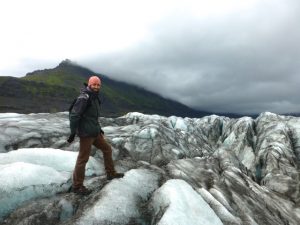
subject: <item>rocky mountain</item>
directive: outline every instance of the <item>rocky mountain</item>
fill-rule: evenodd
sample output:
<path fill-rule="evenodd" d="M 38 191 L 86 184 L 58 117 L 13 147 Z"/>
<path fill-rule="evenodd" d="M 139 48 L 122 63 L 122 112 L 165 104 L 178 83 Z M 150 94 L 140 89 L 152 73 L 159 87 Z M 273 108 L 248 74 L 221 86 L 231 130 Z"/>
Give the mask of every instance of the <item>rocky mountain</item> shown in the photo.
<path fill-rule="evenodd" d="M 73 193 L 67 193 L 71 183 L 71 175 L 76 159 L 78 147 L 78 139 L 70 145 L 65 141 L 69 134 L 67 113 L 54 113 L 52 114 L 0 114 L 0 202 L 0 224 L 6 225 L 23 224 L 58 224 L 62 225 L 81 224 L 98 224 L 131 225 L 135 224 L 194 225 L 202 224 L 279 225 L 285 224 L 298 225 L 300 220 L 300 178 L 299 174 L 300 150 L 300 118 L 269 113 L 262 113 L 256 118 L 245 117 L 233 119 L 227 117 L 212 115 L 200 118 L 184 118 L 173 116 L 168 117 L 135 113 L 129 113 L 121 117 L 99 119 L 107 139 L 113 147 L 113 155 L 117 170 L 125 173 L 124 178 L 108 182 L 105 177 L 101 151 L 92 150 L 92 156 L 86 169 L 86 178 L 85 185 L 94 191 L 88 196 L 80 197 Z"/>
<path fill-rule="evenodd" d="M 143 113 L 164 115 L 168 116 L 172 115 L 194 117 L 199 117 L 211 114 L 209 113 L 192 109 L 182 104 L 172 100 L 166 99 L 156 94 L 136 86 L 114 80 L 102 74 L 98 74 L 88 69 L 74 63 L 69 60 L 64 60 L 56 67 L 52 69 L 39 70 L 29 73 L 24 77 L 20 79 L 11 77 L 0 77 L 0 112 L 35 113 L 43 112 L 43 113 L 67 111 L 74 98 L 78 96 L 80 89 L 87 80 L 90 75 L 100 75 L 103 84 L 100 96 L 102 103 L 102 116 L 107 116 L 111 117 L 120 116 L 132 111 L 138 111 Z"/>

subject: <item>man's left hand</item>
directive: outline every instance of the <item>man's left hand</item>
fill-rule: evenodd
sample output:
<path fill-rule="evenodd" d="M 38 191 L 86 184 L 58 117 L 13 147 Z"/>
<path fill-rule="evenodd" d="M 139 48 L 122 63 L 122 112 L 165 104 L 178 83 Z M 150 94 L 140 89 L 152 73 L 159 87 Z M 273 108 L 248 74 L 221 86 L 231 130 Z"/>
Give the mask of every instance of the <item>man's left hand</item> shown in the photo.
<path fill-rule="evenodd" d="M 74 140 L 76 134 L 71 134 L 67 140 L 68 143 L 72 143 Z"/>

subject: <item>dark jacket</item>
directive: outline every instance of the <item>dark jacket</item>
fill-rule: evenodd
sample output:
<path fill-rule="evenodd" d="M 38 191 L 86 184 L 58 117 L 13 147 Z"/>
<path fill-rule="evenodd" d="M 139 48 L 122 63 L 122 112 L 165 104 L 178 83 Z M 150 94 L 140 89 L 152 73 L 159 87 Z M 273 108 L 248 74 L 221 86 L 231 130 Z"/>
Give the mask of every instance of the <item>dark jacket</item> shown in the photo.
<path fill-rule="evenodd" d="M 70 123 L 71 134 L 76 134 L 80 137 L 94 137 L 98 136 L 101 132 L 101 128 L 99 123 L 98 118 L 100 114 L 100 106 L 98 97 L 98 93 L 96 93 L 89 89 L 88 87 L 82 89 L 80 94 L 75 103 L 69 115 Z"/>

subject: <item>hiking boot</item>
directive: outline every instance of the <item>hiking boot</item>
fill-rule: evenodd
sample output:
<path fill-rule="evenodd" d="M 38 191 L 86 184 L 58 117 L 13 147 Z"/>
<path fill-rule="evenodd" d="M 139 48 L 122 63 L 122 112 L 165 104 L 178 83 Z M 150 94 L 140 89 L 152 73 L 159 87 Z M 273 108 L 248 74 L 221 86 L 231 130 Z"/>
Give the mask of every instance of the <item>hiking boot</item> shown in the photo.
<path fill-rule="evenodd" d="M 84 186 L 82 186 L 78 188 L 73 188 L 73 192 L 80 195 L 89 195 L 92 191 L 88 189 Z"/>
<path fill-rule="evenodd" d="M 111 180 L 116 178 L 120 178 L 124 177 L 124 173 L 114 173 L 110 174 L 107 174 L 107 180 Z"/>

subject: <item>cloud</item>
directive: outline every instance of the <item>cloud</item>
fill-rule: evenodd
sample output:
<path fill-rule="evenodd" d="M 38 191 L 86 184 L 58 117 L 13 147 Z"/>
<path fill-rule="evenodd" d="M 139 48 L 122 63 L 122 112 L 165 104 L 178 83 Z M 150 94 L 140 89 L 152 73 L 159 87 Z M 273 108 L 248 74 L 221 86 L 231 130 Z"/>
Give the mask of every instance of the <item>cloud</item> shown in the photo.
<path fill-rule="evenodd" d="M 138 85 L 155 92 L 198 109 L 216 112 L 255 113 L 270 111 L 277 113 L 300 112 L 300 100 L 298 96 L 300 81 L 299 71 L 300 49 L 299 45 L 300 31 L 298 24 L 300 20 L 300 2 L 293 0 L 239 1 L 235 0 L 221 1 L 183 1 L 136 1 L 132 0 L 125 3 L 114 1 L 106 6 L 103 1 L 93 1 L 83 6 L 77 1 L 67 1 L 62 4 L 55 17 L 51 16 L 57 6 L 49 2 L 38 15 L 41 21 L 36 22 L 36 15 L 25 11 L 19 11 L 26 23 L 35 22 L 35 26 L 28 30 L 24 28 L 16 32 L 17 37 L 5 39 L 8 45 L 2 42 L 2 46 L 9 50 L 5 57 L 0 57 L 1 61 L 19 56 L 17 62 L 6 65 L 15 70 L 28 72 L 32 70 L 53 67 L 66 57 L 97 72 L 106 74 L 113 78 Z M 56 35 L 49 38 L 49 30 Z M 1 68 L 0 75 L 8 71 Z M 68 17 L 64 16 L 69 5 Z M 20 22 L 20 18 L 12 24 Z M 35 32 L 36 28 L 42 32 Z M 27 19 L 27 14 L 32 15 Z M 32 38 L 34 43 L 29 42 Z"/>
<path fill-rule="evenodd" d="M 127 51 L 98 56 L 96 61 L 90 61 L 87 65 L 105 72 L 118 79 L 134 83 L 161 94 L 162 96 L 174 99 L 195 108 L 217 112 L 256 113 L 263 111 L 271 111 L 279 113 L 290 112 L 300 112 L 299 100 L 293 96 L 297 96 L 300 82 L 299 70 L 300 48 L 297 43 L 300 37 L 300 30 L 297 24 L 299 20 L 299 4 L 293 1 L 267 1 L 258 4 L 250 10 L 240 11 L 220 17 L 197 18 L 186 14 L 178 15 L 171 15 L 153 26 L 147 39 Z"/>

